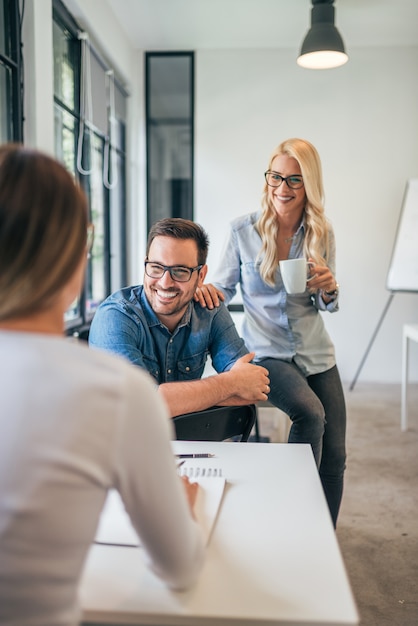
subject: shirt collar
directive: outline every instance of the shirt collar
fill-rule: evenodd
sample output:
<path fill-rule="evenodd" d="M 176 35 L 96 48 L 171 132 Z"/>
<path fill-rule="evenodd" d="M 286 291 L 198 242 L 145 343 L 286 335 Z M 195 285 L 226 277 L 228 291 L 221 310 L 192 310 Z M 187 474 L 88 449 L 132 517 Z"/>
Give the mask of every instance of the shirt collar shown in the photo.
<path fill-rule="evenodd" d="M 295 231 L 295 235 L 297 235 L 300 233 L 304 233 L 306 228 L 305 221 L 305 217 L 303 217 L 299 226 L 296 232 Z"/>
<path fill-rule="evenodd" d="M 140 296 L 140 303 L 142 307 L 147 323 L 149 327 L 157 326 L 161 326 L 166 327 L 158 318 L 151 306 L 147 298 L 144 287 L 142 285 L 142 290 Z M 190 324 L 191 316 L 193 308 L 193 301 L 191 301 L 188 306 L 183 316 L 175 330 L 173 334 L 182 327 Z"/>

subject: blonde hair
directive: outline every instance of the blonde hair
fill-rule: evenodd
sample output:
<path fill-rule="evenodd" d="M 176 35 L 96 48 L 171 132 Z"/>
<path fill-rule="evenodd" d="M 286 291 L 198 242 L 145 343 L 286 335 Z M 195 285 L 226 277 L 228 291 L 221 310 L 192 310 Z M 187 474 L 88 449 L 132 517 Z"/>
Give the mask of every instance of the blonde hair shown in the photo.
<path fill-rule="evenodd" d="M 86 252 L 88 214 L 85 195 L 65 168 L 54 159 L 35 150 L 28 149 L 18 144 L 9 144 L 0 147 L 0 320 L 9 320 L 39 312 L 48 308 L 55 297 L 71 278 Z"/>
<path fill-rule="evenodd" d="M 306 201 L 304 212 L 305 229 L 304 254 L 306 258 L 311 258 L 318 264 L 325 265 L 328 254 L 328 222 L 325 216 L 324 207 L 324 197 L 320 157 L 314 146 L 306 140 L 296 138 L 292 138 L 281 143 L 272 153 L 267 170 L 271 168 L 272 162 L 277 156 L 284 155 L 294 158 L 299 164 L 304 182 Z M 273 286 L 275 275 L 279 261 L 276 243 L 279 230 L 279 225 L 274 207 L 268 197 L 268 187 L 265 183 L 262 195 L 262 213 L 256 224 L 257 229 L 262 240 L 260 271 L 261 276 L 268 285 Z"/>

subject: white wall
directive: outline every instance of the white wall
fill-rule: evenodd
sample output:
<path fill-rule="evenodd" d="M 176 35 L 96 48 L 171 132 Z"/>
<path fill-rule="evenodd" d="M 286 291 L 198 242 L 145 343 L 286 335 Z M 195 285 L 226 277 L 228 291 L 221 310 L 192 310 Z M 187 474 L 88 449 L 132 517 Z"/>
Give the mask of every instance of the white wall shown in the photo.
<path fill-rule="evenodd" d="M 264 174 L 272 149 L 285 138 L 296 136 L 306 138 L 315 144 L 322 158 L 326 196 L 326 211 L 335 229 L 337 240 L 337 277 L 341 286 L 340 313 L 323 317 L 336 346 L 338 362 L 343 380 L 352 381 L 390 295 L 385 286 L 406 179 L 418 176 L 418 47 L 395 49 L 352 49 L 349 64 L 335 70 L 321 71 L 304 70 L 296 65 L 293 50 L 198 51 L 196 58 L 195 217 L 208 231 L 211 241 L 209 280 L 214 277 L 228 222 L 234 217 L 258 209 Z M 418 294 L 398 294 L 394 298 L 360 374 L 359 381 L 400 382 L 402 323 L 418 320 Z M 411 361 L 418 362 L 418 353 L 412 350 Z M 411 376 L 417 377 L 418 367 L 412 367 Z"/>
<path fill-rule="evenodd" d="M 52 155 L 54 154 L 54 122 L 53 99 L 53 50 L 52 27 L 52 0 L 33 0 L 26 0 L 22 32 L 23 44 L 24 76 L 24 138 L 27 145 L 44 151 Z"/>

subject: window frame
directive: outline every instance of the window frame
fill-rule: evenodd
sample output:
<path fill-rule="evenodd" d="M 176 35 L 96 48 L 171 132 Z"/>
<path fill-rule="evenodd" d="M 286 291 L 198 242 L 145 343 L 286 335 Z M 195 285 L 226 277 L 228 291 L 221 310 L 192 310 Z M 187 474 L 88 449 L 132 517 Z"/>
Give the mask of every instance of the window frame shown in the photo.
<path fill-rule="evenodd" d="M 146 128 L 146 198 L 147 220 L 147 232 L 159 217 L 155 207 L 152 206 L 152 195 L 153 183 L 151 173 L 151 165 L 153 157 L 152 152 L 151 130 L 153 123 L 151 108 L 151 71 L 150 66 L 152 58 L 163 58 L 186 57 L 190 60 L 189 73 L 189 84 L 190 88 L 189 97 L 190 114 L 188 118 L 189 122 L 190 142 L 190 154 L 189 158 L 190 178 L 190 205 L 174 216 L 194 220 L 194 127 L 195 93 L 194 74 L 195 56 L 193 51 L 154 51 L 145 53 L 145 106 Z M 174 126 L 176 122 L 171 122 Z M 172 210 L 170 215 L 173 216 Z"/>
<path fill-rule="evenodd" d="M 55 92 L 54 80 L 54 107 L 74 117 L 74 146 L 72 171 L 87 195 L 91 220 L 95 226 L 95 241 L 87 267 L 85 283 L 79 302 L 79 315 L 66 322 L 66 333 L 81 336 L 88 333 L 88 329 L 98 306 L 114 289 L 114 282 L 118 288 L 125 284 L 127 273 L 126 231 L 127 220 L 126 215 L 126 116 L 118 120 L 117 132 L 122 139 L 113 142 L 110 148 L 108 161 L 111 168 L 114 161 L 122 173 L 119 179 L 120 190 L 117 196 L 112 198 L 112 185 L 106 185 L 103 170 L 105 155 L 105 144 L 110 141 L 109 129 L 99 128 L 91 121 L 85 122 L 83 137 L 83 158 L 80 169 L 86 169 L 87 173 L 80 172 L 77 166 L 77 155 L 81 118 L 81 43 L 80 34 L 82 30 L 60 0 L 53 0 L 53 21 L 71 37 L 76 49 L 74 57 L 74 109 L 70 108 Z M 110 68 L 95 47 L 90 44 L 90 52 L 92 59 L 92 65 L 97 71 L 96 77 L 99 81 L 103 70 L 103 77 Z M 128 93 L 115 77 L 114 84 L 118 91 L 119 98 L 127 99 Z M 95 223 L 94 209 L 94 198 L 98 198 L 100 223 Z M 118 219 L 118 242 L 112 235 L 112 222 Z M 102 167 L 90 172 L 90 157 L 94 166 L 97 157 Z M 114 172 L 107 172 L 107 178 L 111 183 Z M 95 298 L 94 289 L 99 285 L 99 297 Z M 117 156 L 112 161 L 112 152 Z M 108 108 L 105 116 L 108 118 Z M 119 274 L 118 281 L 115 274 Z"/>
<path fill-rule="evenodd" d="M 6 100 L 6 107 L 5 116 L 7 120 L 6 124 L 2 128 L 0 125 L 0 143 L 12 141 L 17 142 L 23 142 L 23 68 L 22 45 L 22 23 L 19 4 L 18 0 L 0 0 L 0 9 L 3 13 L 4 19 L 4 51 L 0 50 L 0 67 L 3 67 L 9 74 L 9 78 L 7 87 L 10 92 Z"/>

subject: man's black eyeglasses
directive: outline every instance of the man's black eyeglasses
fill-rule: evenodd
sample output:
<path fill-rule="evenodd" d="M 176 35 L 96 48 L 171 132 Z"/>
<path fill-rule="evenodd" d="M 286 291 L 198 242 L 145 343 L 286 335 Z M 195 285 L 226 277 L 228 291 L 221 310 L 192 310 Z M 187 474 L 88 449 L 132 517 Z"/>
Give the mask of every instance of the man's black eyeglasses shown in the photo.
<path fill-rule="evenodd" d="M 177 282 L 189 282 L 194 271 L 199 271 L 203 266 L 202 264 L 192 268 L 182 266 L 166 266 L 155 262 L 145 261 L 145 271 L 148 276 L 155 279 L 161 279 L 167 270 L 169 272 L 172 279 Z"/>
<path fill-rule="evenodd" d="M 270 171 L 266 171 L 264 175 L 266 180 L 267 185 L 274 187 L 280 187 L 281 183 L 285 181 L 289 188 L 296 189 L 302 188 L 304 184 L 302 176 L 298 175 L 291 175 L 287 177 L 283 177 L 275 172 Z"/>

